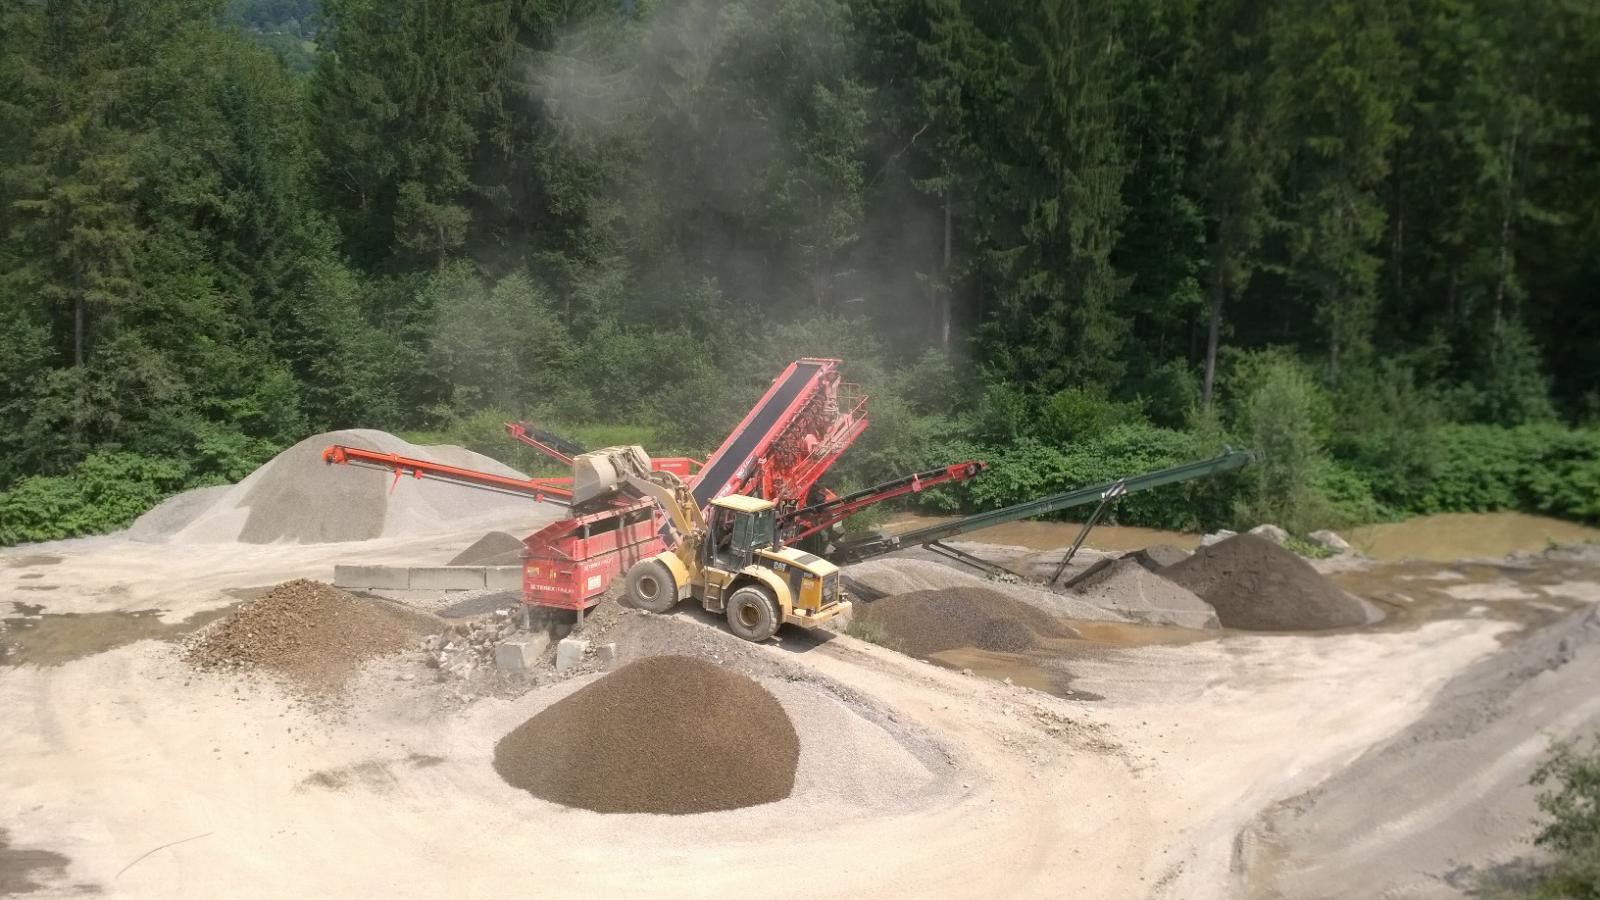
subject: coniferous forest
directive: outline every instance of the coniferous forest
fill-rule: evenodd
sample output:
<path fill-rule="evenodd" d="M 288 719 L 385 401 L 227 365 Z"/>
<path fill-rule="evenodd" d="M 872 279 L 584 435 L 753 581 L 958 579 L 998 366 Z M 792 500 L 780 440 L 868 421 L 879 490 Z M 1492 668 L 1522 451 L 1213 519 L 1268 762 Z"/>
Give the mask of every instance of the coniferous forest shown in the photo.
<path fill-rule="evenodd" d="M 239 478 L 283 447 L 319 431 L 355 425 L 468 444 L 526 466 L 497 424 L 524 416 L 593 444 L 638 440 L 655 452 L 710 450 L 785 364 L 802 355 L 840 356 L 871 396 L 873 424 L 839 470 L 856 484 L 966 457 L 993 464 L 983 479 L 924 500 L 937 509 L 991 506 L 1214 453 L 1224 444 L 1262 449 L 1267 461 L 1232 477 L 1130 497 L 1116 511 L 1123 522 L 1178 529 L 1273 520 L 1295 531 L 1434 511 L 1516 509 L 1600 522 L 1600 4 L 1584 0 L 1026 0 L 0 0 L 0 543 L 112 529 L 178 489 Z"/>

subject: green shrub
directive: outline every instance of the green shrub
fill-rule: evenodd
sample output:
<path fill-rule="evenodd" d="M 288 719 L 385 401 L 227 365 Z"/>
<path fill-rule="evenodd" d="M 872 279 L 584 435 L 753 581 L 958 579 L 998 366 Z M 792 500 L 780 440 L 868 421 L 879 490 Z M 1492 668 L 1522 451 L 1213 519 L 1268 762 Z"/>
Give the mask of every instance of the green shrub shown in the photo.
<path fill-rule="evenodd" d="M 1484 425 L 1450 425 L 1437 430 L 1440 458 L 1435 478 L 1398 500 L 1400 508 L 1410 512 L 1427 513 L 1468 511 L 1525 510 L 1588 522 L 1600 522 L 1600 430 L 1563 428 L 1555 425 L 1532 425 L 1512 428 Z"/>
<path fill-rule="evenodd" d="M 961 485 L 938 489 L 919 495 L 918 505 L 926 511 L 943 513 L 994 509 L 1078 488 L 1087 487 L 1215 455 L 1221 448 L 1193 434 L 1143 425 L 1120 425 L 1094 439 L 1062 447 L 1047 445 L 1030 437 L 1005 446 L 952 440 L 934 445 L 933 454 L 943 461 L 980 459 L 990 463 L 988 472 Z M 1226 497 L 1232 493 L 1237 474 L 1224 475 L 1127 495 L 1116 502 L 1107 521 L 1155 528 L 1190 530 L 1219 523 L 1227 513 Z M 1092 512 L 1092 503 L 1062 513 L 1057 517 L 1080 519 Z"/>
<path fill-rule="evenodd" d="M 1587 747 L 1577 742 L 1558 742 L 1532 776 L 1531 783 L 1546 788 L 1537 797 L 1538 806 L 1549 818 L 1534 841 L 1553 855 L 1552 865 L 1542 875 L 1533 894 L 1535 898 L 1593 900 L 1600 897 L 1600 735 L 1596 735 Z"/>
<path fill-rule="evenodd" d="M 122 527 L 167 496 L 185 486 L 189 470 L 184 463 L 126 453 L 99 453 L 90 455 L 69 474 L 58 476 L 34 476 L 22 479 L 11 489 L 0 493 L 0 545 L 60 539 L 103 532 Z"/>
<path fill-rule="evenodd" d="M 1236 521 L 1242 528 L 1264 522 L 1276 523 L 1293 533 L 1303 533 L 1330 522 L 1333 513 L 1317 486 L 1318 475 L 1329 465 L 1323 447 L 1324 423 L 1318 420 L 1318 410 L 1326 405 L 1325 395 L 1300 365 L 1290 362 L 1269 359 L 1254 377 L 1255 389 L 1238 409 L 1237 432 L 1248 436 L 1251 447 L 1262 454 L 1262 460 L 1244 473 L 1245 491 L 1236 504 Z"/>

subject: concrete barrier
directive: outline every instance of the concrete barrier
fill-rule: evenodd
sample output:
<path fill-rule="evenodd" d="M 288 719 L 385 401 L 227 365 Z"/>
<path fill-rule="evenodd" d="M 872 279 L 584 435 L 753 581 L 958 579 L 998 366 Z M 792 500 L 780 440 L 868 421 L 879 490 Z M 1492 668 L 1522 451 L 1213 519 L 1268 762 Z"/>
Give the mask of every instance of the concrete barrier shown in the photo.
<path fill-rule="evenodd" d="M 410 587 L 409 570 L 403 567 L 360 565 L 335 565 L 333 585 L 340 587 L 347 587 L 369 589 L 404 590 Z"/>
<path fill-rule="evenodd" d="M 493 590 L 520 591 L 522 587 L 523 570 L 521 566 L 492 566 L 483 568 L 486 589 Z"/>
<path fill-rule="evenodd" d="M 409 588 L 413 590 L 482 590 L 485 586 L 484 567 L 465 567 L 437 566 L 435 567 L 410 567 L 409 572 Z"/>

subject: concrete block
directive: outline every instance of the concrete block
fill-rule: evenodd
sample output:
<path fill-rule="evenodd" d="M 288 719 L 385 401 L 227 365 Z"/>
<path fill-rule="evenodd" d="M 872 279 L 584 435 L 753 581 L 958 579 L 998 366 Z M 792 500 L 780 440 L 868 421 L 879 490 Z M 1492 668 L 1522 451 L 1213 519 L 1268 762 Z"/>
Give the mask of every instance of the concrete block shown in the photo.
<path fill-rule="evenodd" d="M 364 565 L 342 565 L 335 565 L 334 574 L 334 586 L 341 587 L 367 589 L 404 590 L 409 588 L 409 570 L 403 567 Z"/>
<path fill-rule="evenodd" d="M 582 661 L 583 657 L 589 646 L 587 641 L 570 637 L 566 637 L 557 643 L 556 665 L 557 671 L 564 671 L 577 665 Z"/>
<path fill-rule="evenodd" d="M 522 579 L 523 571 L 521 566 L 492 566 L 484 568 L 485 588 L 491 590 L 520 591 L 522 587 Z"/>
<path fill-rule="evenodd" d="M 1328 530 L 1320 530 L 1311 533 L 1308 538 L 1314 543 L 1338 554 L 1354 553 L 1354 547 L 1336 533 Z"/>
<path fill-rule="evenodd" d="M 505 671 L 523 671 L 533 668 L 549 643 L 549 637 L 544 633 L 513 636 L 495 647 L 495 666 Z"/>
<path fill-rule="evenodd" d="M 409 569 L 409 587 L 413 590 L 482 590 L 485 586 L 483 567 L 459 567 L 437 566 L 435 567 L 413 567 Z"/>

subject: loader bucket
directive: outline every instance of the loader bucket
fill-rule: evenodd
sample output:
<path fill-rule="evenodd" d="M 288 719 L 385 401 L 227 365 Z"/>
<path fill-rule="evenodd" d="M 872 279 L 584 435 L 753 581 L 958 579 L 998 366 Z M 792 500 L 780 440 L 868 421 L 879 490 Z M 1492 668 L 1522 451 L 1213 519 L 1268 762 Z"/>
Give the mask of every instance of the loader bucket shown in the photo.
<path fill-rule="evenodd" d="M 627 483 L 627 477 L 648 478 L 651 472 L 651 459 L 639 445 L 606 448 L 576 456 L 573 461 L 573 505 L 579 505 L 614 494 Z"/>

